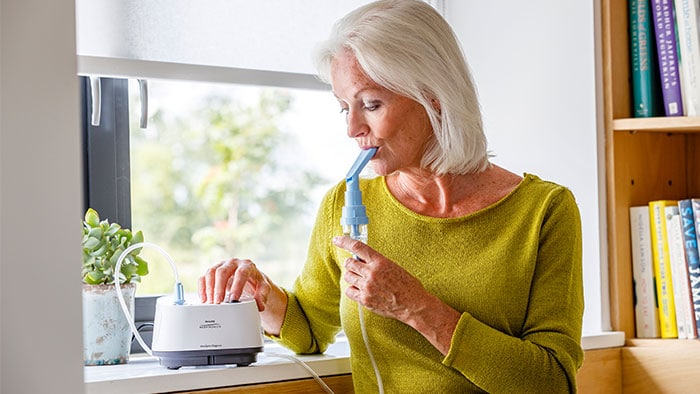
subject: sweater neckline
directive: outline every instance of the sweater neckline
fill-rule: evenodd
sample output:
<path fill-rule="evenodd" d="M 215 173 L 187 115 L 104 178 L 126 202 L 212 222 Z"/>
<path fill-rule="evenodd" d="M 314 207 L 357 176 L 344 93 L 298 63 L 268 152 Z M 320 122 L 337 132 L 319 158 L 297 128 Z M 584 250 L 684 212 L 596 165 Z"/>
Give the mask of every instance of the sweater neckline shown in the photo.
<path fill-rule="evenodd" d="M 535 174 L 523 173 L 523 177 L 516 187 L 503 197 L 494 203 L 481 209 L 462 216 L 441 218 L 443 217 L 434 217 L 421 214 L 410 209 L 401 203 L 390 191 L 385 176 L 381 176 L 380 181 L 382 192 L 396 208 L 409 215 L 422 220 L 442 222 L 459 221 L 481 215 L 504 204 L 511 199 L 530 183 L 539 179 Z"/>

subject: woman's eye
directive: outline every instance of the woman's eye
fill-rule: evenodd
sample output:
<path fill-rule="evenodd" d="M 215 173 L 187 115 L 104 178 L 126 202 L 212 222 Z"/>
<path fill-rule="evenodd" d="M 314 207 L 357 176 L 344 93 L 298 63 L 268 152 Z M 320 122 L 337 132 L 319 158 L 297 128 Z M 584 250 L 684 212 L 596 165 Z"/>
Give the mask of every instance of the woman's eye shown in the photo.
<path fill-rule="evenodd" d="M 363 108 L 369 111 L 375 111 L 380 106 L 379 103 L 375 102 L 368 102 L 363 104 Z"/>
<path fill-rule="evenodd" d="M 347 115 L 349 111 L 349 109 L 347 108 L 342 108 L 341 107 L 340 112 L 342 115 L 343 113 Z"/>

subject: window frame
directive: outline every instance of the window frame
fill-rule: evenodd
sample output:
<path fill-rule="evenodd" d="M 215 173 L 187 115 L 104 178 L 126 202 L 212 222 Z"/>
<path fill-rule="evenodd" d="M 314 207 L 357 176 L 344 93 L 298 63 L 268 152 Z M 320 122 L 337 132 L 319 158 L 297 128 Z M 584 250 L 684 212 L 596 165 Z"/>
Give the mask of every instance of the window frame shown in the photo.
<path fill-rule="evenodd" d="M 130 170 L 128 80 L 119 78 L 100 78 L 101 105 L 99 125 L 93 125 L 91 120 L 92 108 L 92 99 L 90 81 L 87 77 L 80 77 L 81 102 L 83 166 L 84 201 L 83 212 L 91 207 L 99 212 L 102 218 L 106 218 L 127 228 L 131 227 Z"/>

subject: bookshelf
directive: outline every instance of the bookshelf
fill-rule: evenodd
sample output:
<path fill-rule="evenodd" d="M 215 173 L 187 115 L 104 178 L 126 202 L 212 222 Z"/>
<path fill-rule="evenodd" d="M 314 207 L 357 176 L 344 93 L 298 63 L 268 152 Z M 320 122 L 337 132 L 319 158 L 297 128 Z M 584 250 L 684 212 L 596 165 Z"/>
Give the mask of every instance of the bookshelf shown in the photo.
<path fill-rule="evenodd" d="M 628 13 L 627 1 L 611 0 L 601 0 L 601 28 L 604 126 L 605 136 L 608 241 L 609 251 L 610 309 L 613 329 L 624 332 L 630 346 L 654 345 L 654 341 L 665 342 L 670 340 L 635 340 L 635 333 L 629 222 L 629 206 L 642 205 L 656 199 L 679 199 L 700 195 L 700 117 L 677 117 L 631 118 L 631 84 L 629 68 Z M 700 357 L 700 348 L 695 341 L 689 341 L 688 345 L 695 357 Z"/>
<path fill-rule="evenodd" d="M 607 216 L 608 224 L 609 264 L 612 326 L 615 330 L 624 331 L 627 338 L 635 338 L 632 284 L 632 270 L 629 231 L 629 206 L 642 205 L 651 200 L 662 199 L 679 199 L 691 196 L 700 196 L 700 117 L 679 117 L 631 118 L 631 91 L 629 67 L 628 15 L 627 1 L 602 0 L 601 28 L 603 71 L 603 99 L 606 157 Z"/>

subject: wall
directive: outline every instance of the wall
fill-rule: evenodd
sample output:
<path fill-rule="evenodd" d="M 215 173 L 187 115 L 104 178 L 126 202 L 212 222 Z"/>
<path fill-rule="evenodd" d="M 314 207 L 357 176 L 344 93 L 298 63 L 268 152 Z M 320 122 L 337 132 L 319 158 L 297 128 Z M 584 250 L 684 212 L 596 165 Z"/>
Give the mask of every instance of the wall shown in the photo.
<path fill-rule="evenodd" d="M 83 393 L 81 342 L 80 253 L 80 222 L 81 212 L 79 100 L 75 55 L 75 13 L 73 0 L 1 0 L 0 5 L 0 325 L 0 393 Z"/>
<path fill-rule="evenodd" d="M 582 216 L 584 251 L 584 273 L 586 305 L 584 320 L 584 332 L 597 332 L 608 327 L 606 292 L 601 287 L 601 262 L 605 262 L 600 234 L 606 234 L 601 228 L 601 208 L 605 207 L 599 200 L 603 192 L 599 169 L 603 168 L 598 151 L 597 140 L 595 41 L 594 1 L 557 1 L 553 0 L 511 1 L 447 0 L 445 4 L 447 18 L 458 34 L 473 72 L 479 91 L 490 149 L 496 156 L 493 162 L 517 173 L 529 172 L 569 187 L 576 196 Z"/>

